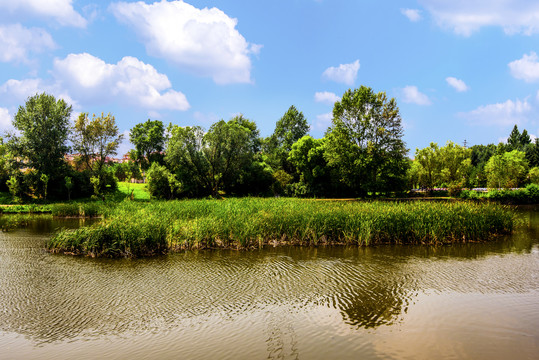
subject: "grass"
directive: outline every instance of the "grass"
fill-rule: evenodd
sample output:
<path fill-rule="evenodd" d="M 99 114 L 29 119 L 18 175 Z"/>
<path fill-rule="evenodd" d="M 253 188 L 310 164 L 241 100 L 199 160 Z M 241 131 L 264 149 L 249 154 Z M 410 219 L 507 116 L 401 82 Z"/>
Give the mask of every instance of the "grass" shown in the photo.
<path fill-rule="evenodd" d="M 133 200 L 140 201 L 145 201 L 150 200 L 150 193 L 149 195 L 147 184 L 143 184 L 123 182 L 118 182 L 118 188 L 114 196 L 116 198 L 120 198 L 120 200 L 126 199 L 131 197 L 131 194 L 133 194 Z"/>
<path fill-rule="evenodd" d="M 453 242 L 486 240 L 496 235 L 512 232 L 514 219 L 511 212 L 499 205 L 464 202 L 447 203 L 429 202 L 409 202 L 405 203 L 387 202 L 317 201 L 301 199 L 243 198 L 241 199 L 213 200 L 155 201 L 144 203 L 127 201 L 104 213 L 104 222 L 75 230 L 61 230 L 49 242 L 47 246 L 50 251 L 94 256 L 123 257 L 134 257 L 152 255 L 189 248 L 208 248 L 219 247 L 254 248 L 266 245 L 289 244 L 316 245 L 330 244 L 375 245 L 384 243 L 405 244 L 441 244 Z"/>

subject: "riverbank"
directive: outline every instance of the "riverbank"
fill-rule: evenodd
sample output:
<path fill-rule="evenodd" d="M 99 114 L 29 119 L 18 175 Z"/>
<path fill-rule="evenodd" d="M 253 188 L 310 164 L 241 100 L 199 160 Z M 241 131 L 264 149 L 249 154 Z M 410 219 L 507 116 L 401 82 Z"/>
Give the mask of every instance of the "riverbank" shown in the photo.
<path fill-rule="evenodd" d="M 248 249 L 281 245 L 303 245 L 312 246 L 342 244 L 364 246 L 388 243 L 395 244 L 442 244 L 456 242 L 481 241 L 512 231 L 514 224 L 513 214 L 502 206 L 491 204 L 477 204 L 466 202 L 412 202 L 406 203 L 384 202 L 351 202 L 319 201 L 285 198 L 243 198 L 239 199 L 215 200 L 154 201 L 146 203 L 123 202 L 108 210 L 100 223 L 74 230 L 62 230 L 53 236 L 46 246 L 50 252 L 102 257 L 135 257 L 157 255 L 172 251 L 195 248 L 225 248 Z"/>

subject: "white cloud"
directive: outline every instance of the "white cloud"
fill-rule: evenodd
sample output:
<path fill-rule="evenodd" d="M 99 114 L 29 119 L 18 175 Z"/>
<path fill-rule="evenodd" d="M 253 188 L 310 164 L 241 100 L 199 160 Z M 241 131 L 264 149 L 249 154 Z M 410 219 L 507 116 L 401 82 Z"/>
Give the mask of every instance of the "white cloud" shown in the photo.
<path fill-rule="evenodd" d="M 199 9 L 182 1 L 163 1 L 150 4 L 139 2 L 133 3 L 119 2 L 111 5 L 110 9 L 118 20 L 134 28 L 146 46 L 147 51 L 150 55 L 166 59 L 182 68 L 201 76 L 211 77 L 217 84 L 238 83 L 251 83 L 251 62 L 250 55 L 259 53 L 262 46 L 248 43 L 236 28 L 237 20 L 230 17 L 218 8 L 205 9 Z"/>
<path fill-rule="evenodd" d="M 458 113 L 459 116 L 482 124 L 491 125 L 502 125 L 507 126 L 515 124 L 524 124 L 527 120 L 527 114 L 533 109 L 526 99 L 522 101 L 518 99 L 516 101 L 508 100 L 502 103 L 498 103 L 481 106 L 474 110 L 467 112 Z"/>
<path fill-rule="evenodd" d="M 356 79 L 358 71 L 360 67 L 359 59 L 354 62 L 349 64 L 341 64 L 337 67 L 330 67 L 325 70 L 322 75 L 326 79 L 341 83 L 349 85 L 353 85 Z"/>
<path fill-rule="evenodd" d="M 50 34 L 45 30 L 37 28 L 26 28 L 19 24 L 15 24 L 11 25 L 0 25 L 0 61 L 5 62 L 29 62 L 29 52 L 39 53 L 45 50 L 55 48 L 56 46 Z"/>
<path fill-rule="evenodd" d="M 314 129 L 319 130 L 326 130 L 332 123 L 333 115 L 332 111 L 328 113 L 322 114 L 316 116 L 316 121 L 314 124 Z"/>
<path fill-rule="evenodd" d="M 324 91 L 326 92 L 316 92 L 314 96 L 315 101 L 321 103 L 331 104 L 331 105 L 338 101 L 340 101 L 340 97 L 338 97 L 335 93 Z"/>
<path fill-rule="evenodd" d="M 54 96 L 59 99 L 64 99 L 69 104 L 73 105 L 74 108 L 78 107 L 78 103 L 70 97 L 68 93 L 57 84 L 49 82 L 47 83 L 41 79 L 35 78 L 37 79 L 31 79 L 17 80 L 13 79 L 7 80 L 4 84 L 0 85 L 0 94 L 3 100 L 15 104 L 20 104 L 26 101 L 28 97 L 45 92 Z"/>
<path fill-rule="evenodd" d="M 402 95 L 403 99 L 402 100 L 406 103 L 411 103 L 419 105 L 430 105 L 431 103 L 430 98 L 429 100 L 428 96 L 420 92 L 416 86 L 407 86 L 402 89 Z"/>
<path fill-rule="evenodd" d="M 465 92 L 469 90 L 469 88 L 463 80 L 458 79 L 454 77 L 447 77 L 446 80 L 446 82 L 458 92 Z"/>
<path fill-rule="evenodd" d="M 11 115 L 9 113 L 8 109 L 0 107 L 0 129 L 5 130 L 11 127 L 12 119 Z"/>
<path fill-rule="evenodd" d="M 410 21 L 415 22 L 419 21 L 422 17 L 421 18 L 420 10 L 416 9 L 401 9 L 401 13 L 407 17 Z"/>
<path fill-rule="evenodd" d="M 431 14 L 435 20 L 440 26 L 452 29 L 456 34 L 467 36 L 485 26 L 497 26 L 502 27 L 507 34 L 522 33 L 529 35 L 539 32 L 539 2 L 527 0 L 454 0 L 450 1 L 442 0 L 422 0 L 420 1 Z"/>
<path fill-rule="evenodd" d="M 539 66 L 538 57 L 536 53 L 532 51 L 529 55 L 524 54 L 522 58 L 514 61 L 508 64 L 511 72 L 512 76 L 518 79 L 521 79 L 527 82 L 534 82 L 539 80 Z"/>
<path fill-rule="evenodd" d="M 171 84 L 167 76 L 158 72 L 152 65 L 146 64 L 133 57 L 124 57 L 116 64 L 108 64 L 98 58 L 86 53 L 81 54 L 70 54 L 64 59 L 55 59 L 54 64 L 53 75 L 60 86 L 66 89 L 77 98 L 89 102 L 99 102 L 113 99 L 120 102 L 139 106 L 149 109 L 187 110 L 190 106 L 183 93 L 171 89 Z"/>
<path fill-rule="evenodd" d="M 87 21 L 79 13 L 75 11 L 72 5 L 72 0 L 49 0 L 45 1 L 41 0 L 0 0 L 0 7 L 3 11 L 15 16 L 20 17 L 28 15 L 45 18 L 52 18 L 59 24 L 63 26 L 71 26 L 83 28 L 87 26 Z"/>

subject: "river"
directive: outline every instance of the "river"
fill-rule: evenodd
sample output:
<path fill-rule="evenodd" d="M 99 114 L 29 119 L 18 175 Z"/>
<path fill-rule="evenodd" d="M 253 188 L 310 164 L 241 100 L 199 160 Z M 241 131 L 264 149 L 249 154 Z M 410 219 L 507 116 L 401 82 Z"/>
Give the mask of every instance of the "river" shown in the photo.
<path fill-rule="evenodd" d="M 155 258 L 111 260 L 48 254 L 43 248 L 46 240 L 57 227 L 75 227 L 87 224 L 81 220 L 57 220 L 35 217 L 24 227 L 0 234 L 0 359 L 246 359 L 536 359 L 539 353 L 539 208 L 518 209 L 523 224 L 512 235 L 493 242 L 462 244 L 438 247 L 416 246 L 342 247 L 270 247 L 254 251 L 212 250 L 183 252 Z"/>

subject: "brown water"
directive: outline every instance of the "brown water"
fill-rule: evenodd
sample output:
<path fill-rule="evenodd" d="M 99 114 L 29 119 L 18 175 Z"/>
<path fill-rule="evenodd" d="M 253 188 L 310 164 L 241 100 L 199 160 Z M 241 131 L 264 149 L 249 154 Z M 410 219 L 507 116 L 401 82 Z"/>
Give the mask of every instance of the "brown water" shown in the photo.
<path fill-rule="evenodd" d="M 80 220 L 32 220 L 26 228 L 0 234 L 0 359 L 127 359 L 435 359 L 537 359 L 539 354 L 539 211 L 523 210 L 519 215 L 529 223 L 510 237 L 491 243 L 479 243 L 439 247 L 407 246 L 308 248 L 293 247 L 264 249 L 257 251 L 194 251 L 150 259 L 128 260 L 108 260 L 47 254 L 43 249 L 47 237 L 58 226 L 77 227 Z"/>

